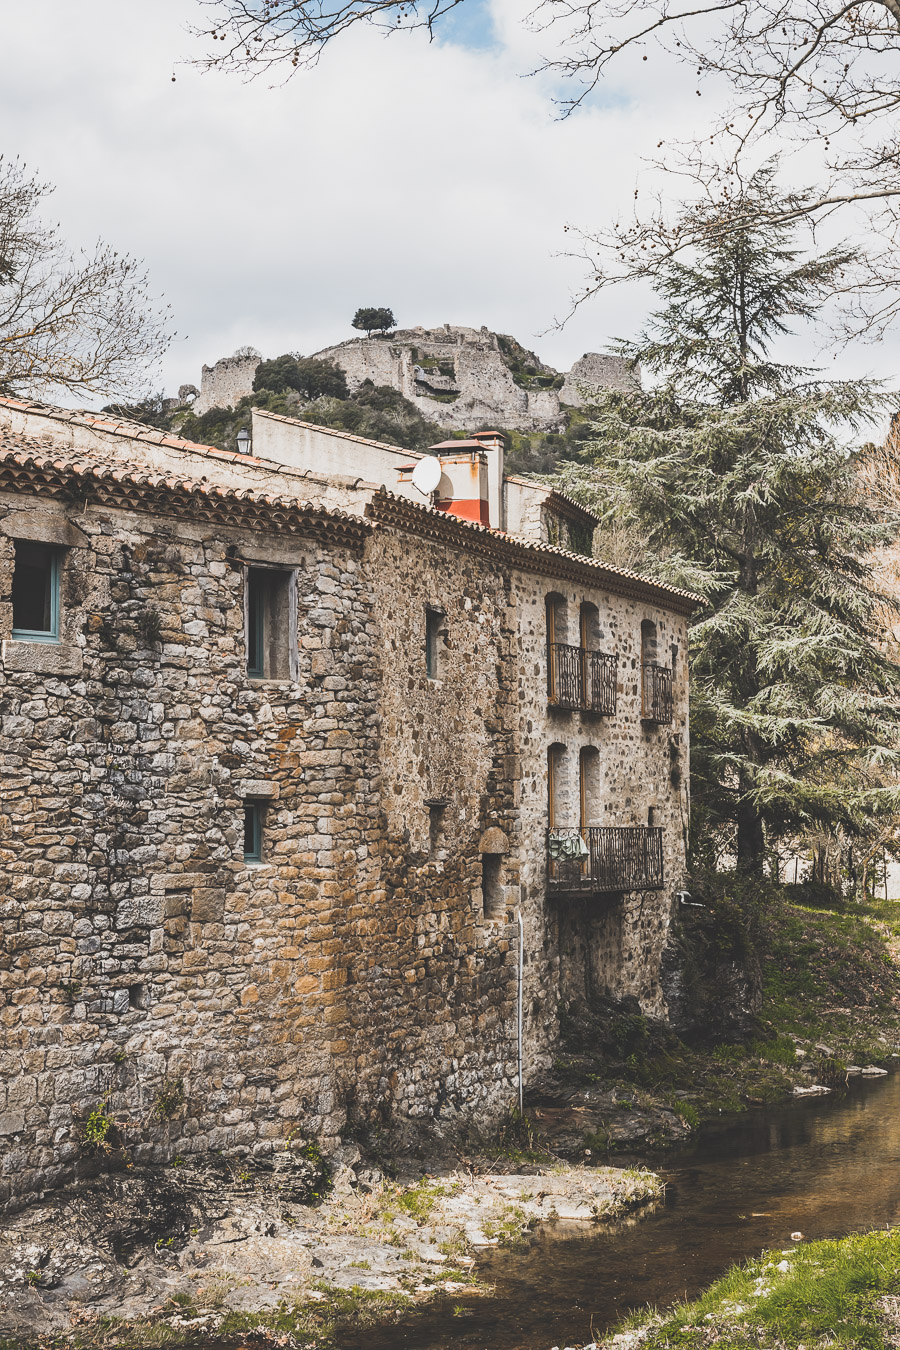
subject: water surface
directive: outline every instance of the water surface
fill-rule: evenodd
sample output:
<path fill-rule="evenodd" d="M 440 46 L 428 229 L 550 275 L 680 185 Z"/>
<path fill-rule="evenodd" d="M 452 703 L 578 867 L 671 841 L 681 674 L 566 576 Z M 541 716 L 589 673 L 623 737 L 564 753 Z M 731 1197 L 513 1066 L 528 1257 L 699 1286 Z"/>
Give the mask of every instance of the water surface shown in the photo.
<path fill-rule="evenodd" d="M 478 1262 L 482 1275 L 496 1286 L 492 1296 L 444 1298 L 404 1323 L 344 1335 L 339 1350 L 549 1350 L 553 1346 L 580 1345 L 600 1335 L 628 1311 L 646 1304 L 664 1306 L 679 1298 L 695 1296 L 728 1266 L 768 1246 L 791 1247 L 790 1233 L 800 1231 L 810 1240 L 900 1222 L 900 1073 L 885 1079 L 863 1082 L 840 1101 L 819 1097 L 750 1113 L 726 1125 L 705 1131 L 694 1145 L 655 1164 L 667 1184 L 665 1205 L 648 1217 L 608 1232 L 545 1229 L 525 1251 L 495 1251 Z"/>

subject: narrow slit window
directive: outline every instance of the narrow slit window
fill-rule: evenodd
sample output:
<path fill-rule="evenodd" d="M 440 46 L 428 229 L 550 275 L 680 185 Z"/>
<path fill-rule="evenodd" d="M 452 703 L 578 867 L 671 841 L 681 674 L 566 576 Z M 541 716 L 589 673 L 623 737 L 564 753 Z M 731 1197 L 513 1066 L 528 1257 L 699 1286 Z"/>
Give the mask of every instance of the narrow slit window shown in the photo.
<path fill-rule="evenodd" d="M 289 679 L 292 674 L 293 655 L 296 649 L 296 625 L 293 602 L 293 575 L 291 571 L 259 567 L 249 567 L 246 574 L 246 670 L 250 678 Z"/>
<path fill-rule="evenodd" d="M 425 639 L 426 677 L 431 680 L 441 680 L 443 673 L 443 656 L 444 640 L 443 627 L 444 617 L 443 612 L 428 608 L 425 613 Z"/>
<path fill-rule="evenodd" d="M 52 546 L 24 541 L 15 541 L 15 550 L 12 593 L 13 621 L 12 638 L 36 641 L 59 641 L 59 573 L 60 551 Z"/>
<path fill-rule="evenodd" d="M 484 918 L 488 920 L 504 920 L 507 914 L 506 891 L 503 882 L 503 866 L 504 858 L 502 854 L 487 854 L 482 854 L 482 889 Z"/>
<path fill-rule="evenodd" d="M 245 862 L 261 862 L 263 854 L 263 806 L 257 802 L 244 802 L 244 845 L 243 856 Z"/>
<path fill-rule="evenodd" d="M 446 802 L 429 802 L 429 858 L 438 860 L 444 856 L 444 851 L 442 847 L 444 833 Z"/>

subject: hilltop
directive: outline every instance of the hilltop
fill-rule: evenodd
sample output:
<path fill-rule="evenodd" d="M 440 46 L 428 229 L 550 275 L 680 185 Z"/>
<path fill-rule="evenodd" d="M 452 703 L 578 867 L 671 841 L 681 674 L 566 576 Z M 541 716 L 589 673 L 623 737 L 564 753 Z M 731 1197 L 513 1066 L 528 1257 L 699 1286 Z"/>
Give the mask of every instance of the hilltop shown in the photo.
<path fill-rule="evenodd" d="M 415 328 L 348 340 L 307 357 L 292 352 L 269 360 L 249 346 L 202 369 L 201 386 L 181 385 L 177 400 L 160 396 L 124 410 L 129 416 L 223 448 L 233 448 L 238 432 L 250 423 L 250 409 L 254 406 L 412 449 L 423 449 L 451 435 L 500 427 L 508 433 L 511 472 L 551 472 L 561 458 L 571 457 L 589 430 L 584 410 L 594 388 L 639 388 L 639 379 L 622 358 L 587 352 L 568 372 L 558 372 L 510 336 L 479 329 L 446 325 L 438 329 Z"/>

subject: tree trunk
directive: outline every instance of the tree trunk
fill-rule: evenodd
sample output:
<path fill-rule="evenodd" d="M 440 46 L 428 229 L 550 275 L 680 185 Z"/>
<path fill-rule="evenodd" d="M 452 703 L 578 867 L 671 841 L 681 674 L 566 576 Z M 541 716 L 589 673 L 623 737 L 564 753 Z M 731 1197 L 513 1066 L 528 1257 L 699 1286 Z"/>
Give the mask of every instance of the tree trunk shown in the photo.
<path fill-rule="evenodd" d="M 737 820 L 737 867 L 739 871 L 759 876 L 763 873 L 765 843 L 764 836 L 763 821 L 755 806 L 745 800 L 738 805 Z"/>

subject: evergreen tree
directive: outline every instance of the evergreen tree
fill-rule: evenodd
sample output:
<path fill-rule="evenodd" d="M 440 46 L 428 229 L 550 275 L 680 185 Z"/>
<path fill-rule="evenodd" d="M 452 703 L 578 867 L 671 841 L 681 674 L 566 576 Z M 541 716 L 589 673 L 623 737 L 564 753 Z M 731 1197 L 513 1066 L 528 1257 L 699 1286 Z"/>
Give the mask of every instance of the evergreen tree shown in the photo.
<path fill-rule="evenodd" d="M 357 310 L 352 321 L 352 326 L 357 329 L 365 331 L 367 336 L 374 331 L 386 332 L 397 325 L 392 310 L 386 307 L 362 307 Z"/>
<path fill-rule="evenodd" d="M 645 570 L 693 589 L 705 601 L 693 619 L 691 635 L 692 760 L 695 836 L 724 838 L 744 870 L 761 871 L 767 838 L 789 837 L 813 824 L 856 828 L 873 812 L 896 804 L 896 791 L 884 782 L 883 766 L 897 764 L 900 741 L 900 669 L 888 655 L 895 601 L 877 593 L 871 577 L 871 551 L 897 538 L 900 522 L 896 508 L 864 485 L 860 451 L 847 446 L 883 409 L 886 396 L 870 380 L 827 382 L 772 358 L 771 344 L 797 318 L 811 318 L 849 258 L 842 250 L 804 258 L 784 223 L 767 223 L 786 204 L 767 169 L 731 204 L 708 211 L 708 241 L 689 264 L 672 262 L 656 285 L 664 303 L 639 340 L 618 349 L 660 379 L 648 393 L 605 393 L 594 409 L 594 438 L 584 452 L 591 471 L 577 470 L 568 482 L 586 489 L 609 521 L 643 538 Z"/>

